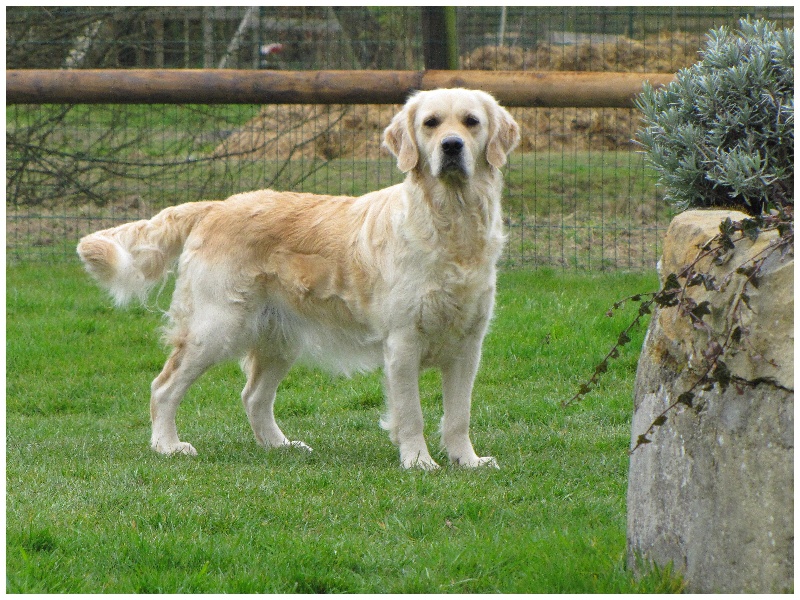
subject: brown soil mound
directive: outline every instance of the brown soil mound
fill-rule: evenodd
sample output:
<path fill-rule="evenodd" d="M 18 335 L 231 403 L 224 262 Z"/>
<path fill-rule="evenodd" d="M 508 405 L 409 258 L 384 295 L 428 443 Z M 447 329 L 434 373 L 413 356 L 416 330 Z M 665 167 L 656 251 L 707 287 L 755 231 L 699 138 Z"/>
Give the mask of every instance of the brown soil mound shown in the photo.
<path fill-rule="evenodd" d="M 258 116 L 228 136 L 214 151 L 214 156 L 255 160 L 322 159 L 329 160 L 346 157 L 364 158 L 390 155 L 381 145 L 383 131 L 400 107 L 385 105 L 324 106 L 320 105 L 271 105 L 263 108 Z M 559 150 L 566 147 L 582 150 L 591 148 L 620 149 L 632 147 L 632 139 L 638 126 L 637 111 L 624 109 L 562 109 L 521 108 L 510 110 L 521 127 L 520 152 Z"/>
<path fill-rule="evenodd" d="M 333 159 L 347 157 L 359 158 L 389 156 L 388 151 L 381 146 L 383 131 L 400 107 L 385 105 L 326 106 L 322 105 L 271 105 L 263 108 L 258 116 L 228 136 L 214 151 L 214 156 L 258 160 Z M 632 147 L 632 139 L 638 126 L 637 111 L 625 109 L 566 109 L 516 108 L 511 111 L 521 128 L 521 141 L 518 151 L 524 152 L 561 149 L 565 147 L 581 150 L 592 148 L 627 149 Z"/>
<path fill-rule="evenodd" d="M 228 136 L 214 151 L 214 157 L 235 156 L 247 159 L 271 159 L 275 160 L 354 157 L 361 158 L 389 155 L 381 146 L 382 132 L 400 107 L 381 105 L 279 105 L 265 106 L 258 116 Z M 631 72 L 672 72 L 696 62 L 701 42 L 699 37 L 690 38 L 678 31 L 642 42 L 619 36 L 613 42 L 566 45 L 539 45 L 531 49 L 489 46 L 478 48 L 461 59 L 462 68 L 486 70 L 626 71 Z M 637 111 L 626 109 L 564 109 L 524 108 L 511 111 L 521 125 L 522 139 L 519 151 L 602 148 L 607 149 L 630 149 L 639 124 Z"/>
<path fill-rule="evenodd" d="M 487 46 L 478 48 L 460 60 L 463 69 L 490 70 L 600 71 L 631 72 L 653 72 L 672 73 L 697 61 L 699 49 L 702 43 L 699 36 L 688 36 L 680 32 L 674 32 L 643 41 L 634 40 L 618 35 L 613 42 L 595 43 L 585 42 L 567 45 L 541 44 L 529 49 L 503 46 Z"/>
<path fill-rule="evenodd" d="M 260 114 L 226 138 L 214 151 L 214 157 L 237 156 L 250 159 L 271 159 L 276 160 L 321 158 L 328 160 L 345 156 L 376 157 L 382 152 L 388 156 L 388 151 L 381 148 L 382 132 L 401 107 L 396 105 L 268 105 L 261 110 Z"/>

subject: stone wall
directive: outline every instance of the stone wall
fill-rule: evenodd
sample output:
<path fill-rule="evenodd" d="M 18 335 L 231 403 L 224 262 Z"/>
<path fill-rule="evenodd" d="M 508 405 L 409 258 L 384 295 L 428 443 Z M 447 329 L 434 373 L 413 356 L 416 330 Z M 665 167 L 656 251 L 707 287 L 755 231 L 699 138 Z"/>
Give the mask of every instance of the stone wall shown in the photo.
<path fill-rule="evenodd" d="M 793 590 L 793 256 L 773 253 L 763 268 L 757 287 L 748 286 L 749 309 L 740 306 L 744 335 L 739 348 L 722 357 L 733 375 L 747 381 L 748 385 L 697 391 L 693 409 L 681 406 L 670 412 L 667 423 L 656 429 L 651 442 L 637 449 L 631 456 L 628 495 L 628 561 L 634 570 L 653 562 L 663 567 L 671 563 L 684 577 L 688 592 L 781 592 Z M 671 307 L 655 310 L 644 344 L 636 378 L 632 440 L 645 433 L 653 420 L 695 382 L 708 334 L 695 329 Z M 698 248 L 719 232 L 719 225 L 727 216 L 737 222 L 747 215 L 729 211 L 688 211 L 675 218 L 667 231 L 660 271 L 661 278 L 678 272 L 697 257 Z M 710 301 L 712 313 L 705 318 L 716 332 L 722 331 L 746 278 L 735 274 L 722 292 L 707 292 L 702 285 L 688 289 L 696 302 Z M 778 233 L 762 234 L 756 242 L 742 241 L 724 266 L 712 266 L 708 260 L 700 265 L 715 274 L 718 282 L 764 248 Z"/>

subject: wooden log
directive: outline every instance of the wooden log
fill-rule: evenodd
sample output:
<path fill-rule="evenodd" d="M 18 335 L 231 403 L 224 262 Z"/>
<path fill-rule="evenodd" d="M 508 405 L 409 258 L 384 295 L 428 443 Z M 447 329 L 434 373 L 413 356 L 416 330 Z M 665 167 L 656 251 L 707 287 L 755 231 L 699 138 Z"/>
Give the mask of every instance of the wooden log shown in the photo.
<path fill-rule="evenodd" d="M 453 71 L 290 71 L 203 69 L 187 70 L 132 69 L 126 70 L 10 70 L 6 72 L 7 104 L 90 104 L 94 103 L 153 104 L 402 104 L 413 91 L 450 87 L 481 89 L 491 93 L 504 105 L 510 107 L 587 107 L 630 108 L 635 95 L 639 93 L 645 79 L 657 86 L 666 84 L 674 78 L 671 74 L 592 72 Z"/>
<path fill-rule="evenodd" d="M 320 71 L 312 72 L 197 69 L 193 70 L 167 70 L 131 69 L 127 70 L 29 70 L 7 71 L 7 103 L 124 103 L 269 104 L 364 104 L 403 103 L 410 90 L 419 89 L 421 73 L 394 71 Z"/>
<path fill-rule="evenodd" d="M 581 107 L 604 108 L 633 108 L 633 98 L 642 91 L 643 82 L 650 81 L 655 87 L 666 85 L 675 78 L 673 74 L 601 72 L 470 71 L 431 71 L 426 73 L 424 80 L 425 89 L 435 89 L 441 87 L 465 87 L 489 91 L 506 107 Z"/>

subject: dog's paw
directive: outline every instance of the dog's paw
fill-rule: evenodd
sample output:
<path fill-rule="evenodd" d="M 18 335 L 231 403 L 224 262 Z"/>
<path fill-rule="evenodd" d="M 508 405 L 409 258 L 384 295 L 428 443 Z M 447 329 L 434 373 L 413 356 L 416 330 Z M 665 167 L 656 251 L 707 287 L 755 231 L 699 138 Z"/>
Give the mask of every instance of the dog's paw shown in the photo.
<path fill-rule="evenodd" d="M 401 464 L 404 469 L 418 468 L 427 471 L 432 471 L 438 469 L 439 466 L 430 456 L 424 457 L 418 454 L 408 457 L 401 458 Z"/>
<path fill-rule="evenodd" d="M 460 458 L 453 461 L 454 465 L 470 468 L 488 467 L 491 468 L 500 469 L 499 465 L 494 457 L 476 457 L 466 459 L 464 458 Z"/>
<path fill-rule="evenodd" d="M 152 445 L 152 449 L 158 453 L 170 456 L 180 454 L 191 456 L 196 456 L 198 451 L 190 444 L 186 442 L 177 442 L 172 444 L 167 444 L 157 443 Z"/>
<path fill-rule="evenodd" d="M 291 441 L 287 439 L 281 446 L 285 448 L 295 448 L 300 449 L 308 453 L 313 452 L 313 449 L 302 441 Z"/>

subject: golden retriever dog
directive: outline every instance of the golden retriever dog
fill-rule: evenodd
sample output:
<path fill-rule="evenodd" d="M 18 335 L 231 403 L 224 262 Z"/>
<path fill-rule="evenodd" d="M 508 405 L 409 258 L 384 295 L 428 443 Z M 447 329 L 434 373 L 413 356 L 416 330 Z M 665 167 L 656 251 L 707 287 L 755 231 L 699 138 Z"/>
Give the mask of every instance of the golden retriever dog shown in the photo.
<path fill-rule="evenodd" d="M 504 241 L 501 214 L 502 166 L 519 140 L 519 128 L 508 112 L 485 92 L 460 89 L 444 89 L 415 93 L 384 132 L 384 142 L 406 176 L 402 183 L 355 198 L 264 190 L 238 194 L 223 201 L 201 201 L 167 208 L 152 218 L 89 234 L 80 241 L 77 250 L 87 270 L 121 305 L 134 298 L 144 299 L 177 260 L 177 278 L 164 337 L 173 350 L 151 387 L 152 449 L 163 454 L 197 454 L 193 445 L 178 439 L 176 411 L 189 386 L 211 366 L 224 360 L 239 359 L 248 379 L 241 397 L 256 439 L 261 446 L 310 448 L 302 442 L 288 440 L 276 422 L 273 409 L 278 385 L 296 360 L 306 360 L 343 374 L 383 367 L 387 408 L 381 423 L 399 448 L 402 467 L 437 468 L 424 439 L 418 383 L 421 368 L 440 368 L 443 391 L 442 445 L 452 463 L 468 467 L 496 466 L 495 459 L 476 455 L 469 434 L 472 387 L 480 361 L 482 341 L 493 310 L 497 264 Z"/>

